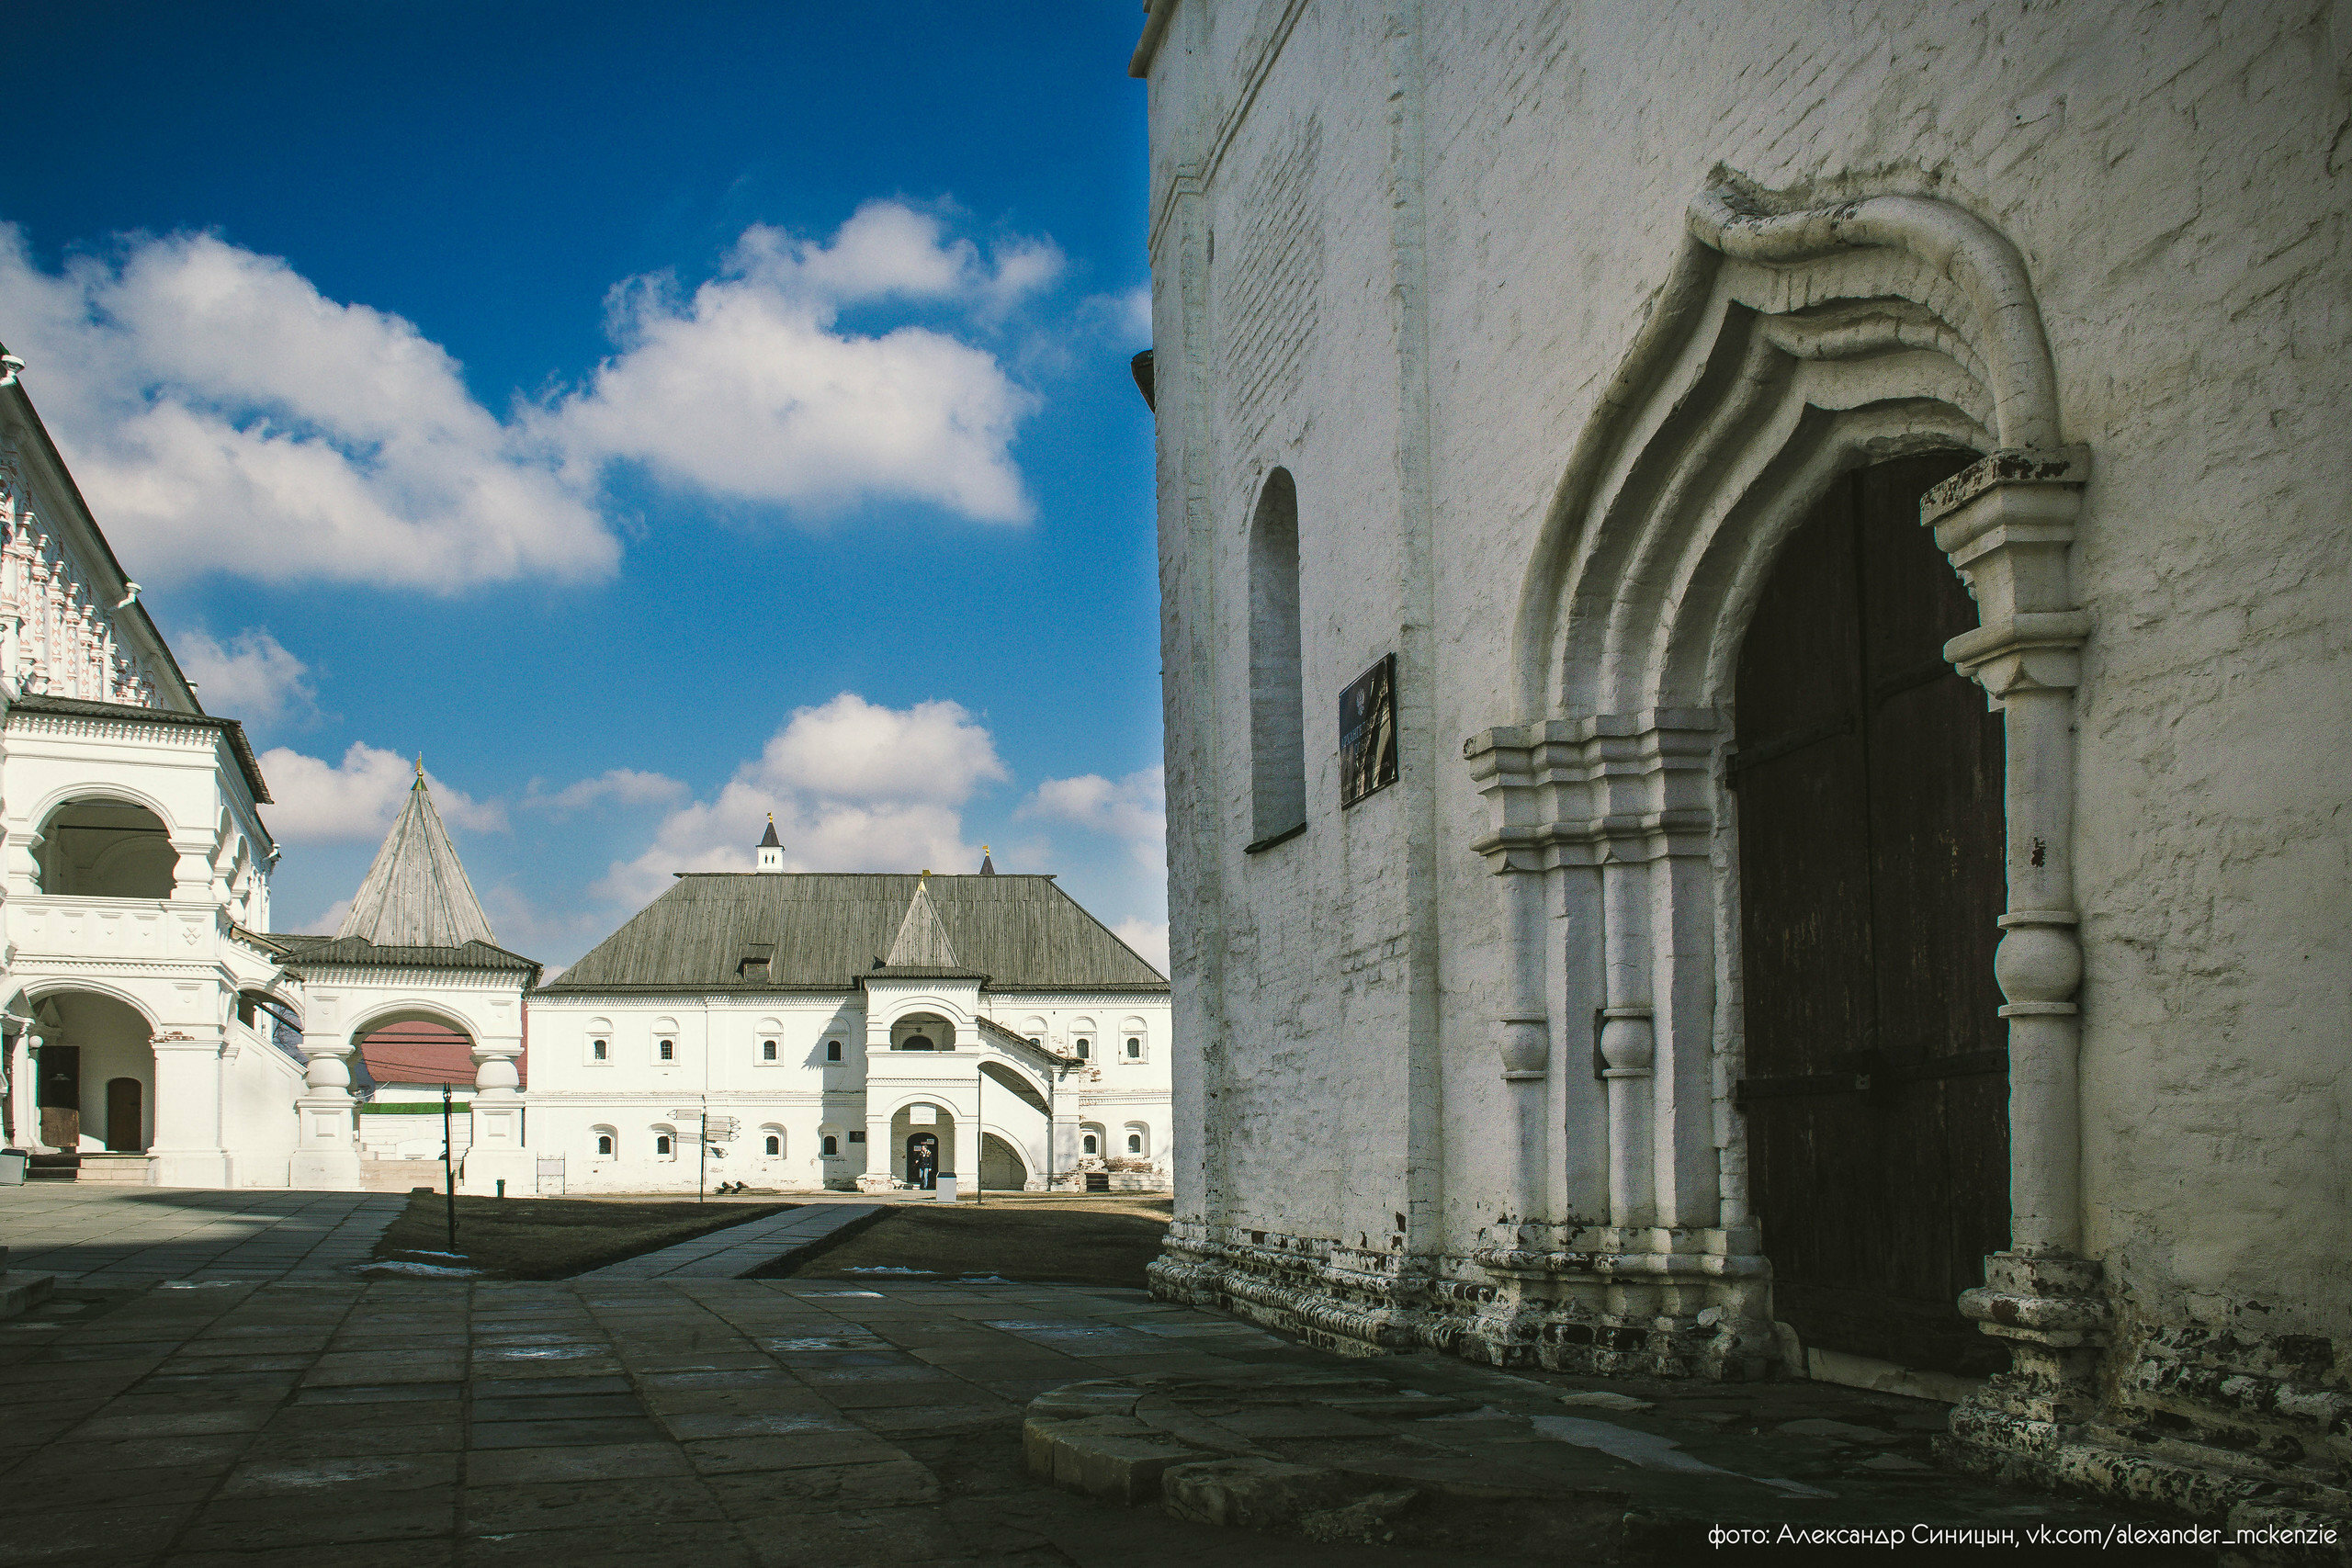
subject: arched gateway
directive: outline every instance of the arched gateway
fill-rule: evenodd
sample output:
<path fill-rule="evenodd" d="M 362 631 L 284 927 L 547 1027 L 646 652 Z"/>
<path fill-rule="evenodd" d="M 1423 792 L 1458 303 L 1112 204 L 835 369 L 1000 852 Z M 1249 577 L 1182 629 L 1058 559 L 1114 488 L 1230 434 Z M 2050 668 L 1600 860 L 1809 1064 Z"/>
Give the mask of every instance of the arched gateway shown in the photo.
<path fill-rule="evenodd" d="M 1521 723 L 1474 736 L 1464 750 L 1493 818 L 1478 847 L 1501 878 L 1515 968 L 1498 1023 L 1502 1068 L 1515 1104 L 1513 1211 L 1476 1257 L 1499 1285 L 1489 1302 L 1432 1331 L 1487 1354 L 1611 1370 L 1749 1375 L 1788 1353 L 1775 1319 L 1824 1350 L 1969 1371 L 1993 1361 L 1961 1315 L 1985 1315 L 1986 1285 L 2075 1319 L 2094 1267 L 2077 1261 L 2070 700 L 2087 619 L 2073 606 L 2065 560 L 2086 457 L 2060 448 L 2051 359 L 2022 261 L 2000 235 L 1950 204 L 1903 195 L 1787 212 L 1751 194 L 1720 187 L 1692 204 L 1685 250 L 1634 351 L 1577 446 L 1527 572 L 1512 644 Z M 1589 1032 L 1600 1094 L 1590 1121 L 1551 1089 Z M 1600 939 L 1589 955 L 1549 949 L 1547 910 Z M 1571 1190 L 1588 1126 L 1606 1195 Z"/>

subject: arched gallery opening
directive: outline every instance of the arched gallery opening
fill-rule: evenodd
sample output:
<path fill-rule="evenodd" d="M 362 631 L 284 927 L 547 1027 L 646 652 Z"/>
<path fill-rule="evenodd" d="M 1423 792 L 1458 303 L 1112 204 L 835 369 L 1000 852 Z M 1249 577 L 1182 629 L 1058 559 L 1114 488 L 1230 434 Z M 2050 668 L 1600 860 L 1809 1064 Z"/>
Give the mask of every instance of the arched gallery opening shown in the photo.
<path fill-rule="evenodd" d="M 178 855 L 170 841 L 168 828 L 151 809 L 130 802 L 104 798 L 84 798 L 61 805 L 44 823 L 35 857 L 40 890 L 44 895 L 168 900 L 174 894 Z"/>
<path fill-rule="evenodd" d="M 889 1147 L 892 1175 L 922 1190 L 935 1190 L 939 1175 L 958 1172 L 956 1121 L 945 1106 L 920 1103 L 901 1108 L 892 1118 Z"/>
<path fill-rule="evenodd" d="M 71 1154 L 144 1155 L 153 1142 L 155 1077 L 151 1027 L 139 1010 L 112 997 L 67 989 L 44 995 L 34 1004 L 35 1077 L 40 1143 L 48 1151 Z"/>
<path fill-rule="evenodd" d="M 1746 1119 L 1752 1201 L 1773 1269 L 1775 1311 L 1811 1347 L 1969 1376 L 2002 1370 L 2007 1359 L 1954 1305 L 2009 1238 L 2007 1045 L 1993 959 L 2005 902 L 2002 722 L 1973 682 L 1952 671 L 1942 646 L 1979 620 L 1963 583 L 1918 517 L 1922 493 L 1975 459 L 1973 453 L 1944 452 L 1885 462 L 1842 476 L 1781 548 L 1746 632 L 1736 672 L 1736 745 L 1726 770 L 1737 804 L 1746 1066 L 1736 1099 Z"/>
<path fill-rule="evenodd" d="M 460 1158 L 471 1143 L 470 1104 L 476 1077 L 472 1038 L 454 1020 L 421 1009 L 372 1019 L 354 1033 L 353 1089 L 360 1097 L 359 1125 L 363 1159 L 438 1161 L 444 1149 L 443 1086 L 448 1086 L 452 1110 L 448 1130 L 450 1157 Z"/>

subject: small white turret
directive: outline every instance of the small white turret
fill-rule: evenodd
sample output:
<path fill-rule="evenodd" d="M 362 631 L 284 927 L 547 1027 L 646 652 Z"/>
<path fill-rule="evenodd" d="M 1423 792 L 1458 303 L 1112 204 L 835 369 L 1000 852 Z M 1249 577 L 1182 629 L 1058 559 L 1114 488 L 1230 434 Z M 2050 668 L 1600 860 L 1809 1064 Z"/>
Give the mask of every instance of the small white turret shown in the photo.
<path fill-rule="evenodd" d="M 765 831 L 757 850 L 757 870 L 761 873 L 780 874 L 784 871 L 783 859 L 784 849 L 778 837 L 772 814 L 770 814 Z"/>

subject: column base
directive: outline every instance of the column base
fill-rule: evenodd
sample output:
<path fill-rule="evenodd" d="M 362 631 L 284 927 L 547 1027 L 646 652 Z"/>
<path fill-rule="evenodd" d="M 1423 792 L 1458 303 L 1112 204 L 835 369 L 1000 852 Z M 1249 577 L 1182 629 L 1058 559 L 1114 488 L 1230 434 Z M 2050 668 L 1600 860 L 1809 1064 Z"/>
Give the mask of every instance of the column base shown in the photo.
<path fill-rule="evenodd" d="M 290 1158 L 288 1187 L 297 1190 L 336 1191 L 364 1191 L 359 1155 L 353 1149 L 298 1149 Z"/>
<path fill-rule="evenodd" d="M 150 1184 L 160 1187 L 225 1189 L 231 1185 L 229 1156 L 224 1148 L 173 1150 L 150 1149 Z"/>

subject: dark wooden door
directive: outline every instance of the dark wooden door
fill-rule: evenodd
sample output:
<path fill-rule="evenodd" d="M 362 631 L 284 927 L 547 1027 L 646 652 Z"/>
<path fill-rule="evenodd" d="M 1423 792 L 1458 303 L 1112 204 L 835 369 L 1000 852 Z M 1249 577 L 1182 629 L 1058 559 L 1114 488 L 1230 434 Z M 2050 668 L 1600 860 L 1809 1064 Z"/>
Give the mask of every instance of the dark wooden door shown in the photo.
<path fill-rule="evenodd" d="M 108 1080 L 107 1087 L 107 1148 L 112 1152 L 141 1152 L 146 1147 L 143 1124 L 143 1087 L 139 1079 L 130 1077 L 117 1077 Z"/>
<path fill-rule="evenodd" d="M 1955 1311 L 1958 1293 L 1982 1281 L 1982 1257 L 2008 1244 L 2006 1036 L 1992 964 L 2004 898 L 2001 727 L 1976 687 L 1942 660 L 1942 642 L 1978 623 L 1973 601 L 1917 514 L 1921 492 L 1973 459 L 1942 454 L 1882 464 L 1844 478 L 1783 549 L 1746 636 L 1736 678 L 1736 745 L 1729 773 L 1738 800 L 1747 1066 L 1736 1095 L 1747 1122 L 1752 1201 L 1774 1269 L 1776 1312 L 1811 1345 L 1928 1369 L 1975 1374 L 2003 1369 L 2007 1359 Z"/>
<path fill-rule="evenodd" d="M 74 1152 L 79 1148 L 81 1092 L 79 1046 L 44 1044 L 40 1050 L 37 1083 L 42 1142 L 51 1148 Z"/>
<path fill-rule="evenodd" d="M 935 1134 L 926 1133 L 911 1134 L 907 1142 L 908 1179 L 919 1188 L 928 1190 L 935 1189 L 938 1156 L 938 1140 Z"/>

